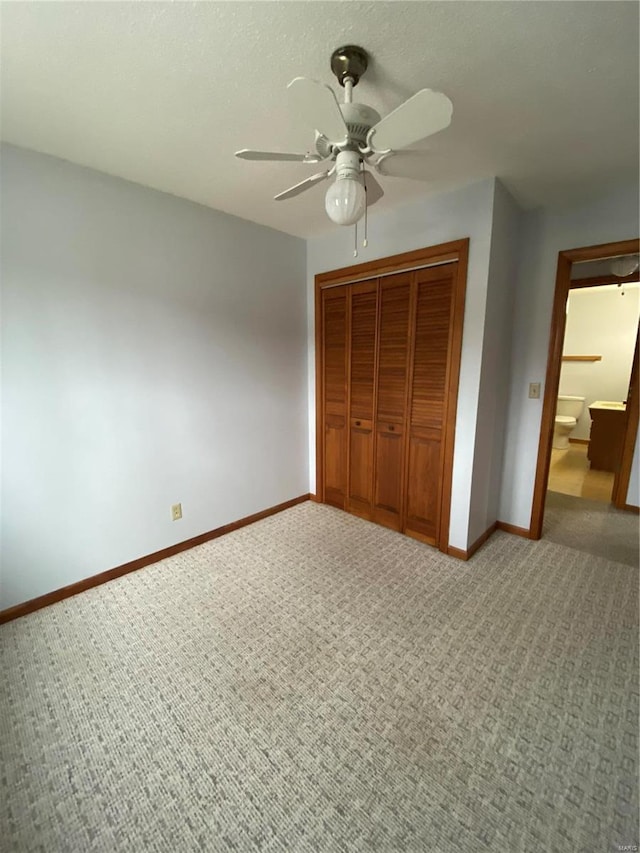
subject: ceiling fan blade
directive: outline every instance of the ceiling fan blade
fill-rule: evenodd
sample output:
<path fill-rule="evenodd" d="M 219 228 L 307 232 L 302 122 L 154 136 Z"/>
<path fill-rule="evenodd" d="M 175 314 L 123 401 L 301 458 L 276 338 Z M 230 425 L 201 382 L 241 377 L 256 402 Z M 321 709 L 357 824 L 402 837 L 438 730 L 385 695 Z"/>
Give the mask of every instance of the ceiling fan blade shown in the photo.
<path fill-rule="evenodd" d="M 314 174 L 275 196 L 274 200 L 284 200 L 297 195 L 313 185 L 327 178 L 332 173 L 333 169 Z"/>
<path fill-rule="evenodd" d="M 314 129 L 326 137 L 332 142 L 339 142 L 348 136 L 348 131 L 337 100 L 333 90 L 328 86 L 312 79 L 301 77 L 297 77 L 288 84 L 288 88 L 293 106 L 299 115 Z"/>
<path fill-rule="evenodd" d="M 373 166 L 380 175 L 387 176 L 405 178 L 428 181 L 433 179 L 433 159 L 428 150 L 405 150 L 384 156 Z"/>
<path fill-rule="evenodd" d="M 369 131 L 366 141 L 374 151 L 382 151 L 402 149 L 447 127 L 451 121 L 453 106 L 449 98 L 444 94 L 428 89 L 422 89 L 386 116 Z"/>
<path fill-rule="evenodd" d="M 367 206 L 370 206 L 374 204 L 384 195 L 384 191 L 373 175 L 369 172 L 364 171 L 364 182 L 367 195 Z"/>
<path fill-rule="evenodd" d="M 312 154 L 305 154 L 259 151 L 248 149 L 242 149 L 235 152 L 235 156 L 241 159 L 257 161 L 298 161 L 308 163 L 318 163 L 323 159 L 320 155 Z"/>

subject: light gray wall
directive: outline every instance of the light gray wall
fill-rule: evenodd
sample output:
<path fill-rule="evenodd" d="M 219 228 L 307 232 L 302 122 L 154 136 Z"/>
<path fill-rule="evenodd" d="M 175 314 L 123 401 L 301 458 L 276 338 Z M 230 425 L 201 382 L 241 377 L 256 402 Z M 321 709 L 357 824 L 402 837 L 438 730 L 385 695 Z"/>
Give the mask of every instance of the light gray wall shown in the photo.
<path fill-rule="evenodd" d="M 319 273 L 448 241 L 470 237 L 470 248 L 456 428 L 449 541 L 452 546 L 462 549 L 467 548 L 471 498 L 471 477 L 475 451 L 476 425 L 480 384 L 481 357 L 483 344 L 495 179 L 488 179 L 462 189 L 428 198 L 379 215 L 373 207 L 369 219 L 369 249 L 360 249 L 358 259 L 353 256 L 353 228 L 337 228 L 328 234 L 308 241 L 307 250 L 308 319 L 310 348 L 309 359 L 309 462 L 311 474 L 311 490 L 315 491 L 315 359 L 314 336 L 314 276 Z"/>
<path fill-rule="evenodd" d="M 476 445 L 473 466 L 468 545 L 473 544 L 498 518 L 509 388 L 511 339 L 521 220 L 521 210 L 501 182 L 496 180 L 494 193 L 487 297 L 476 432 Z"/>
<path fill-rule="evenodd" d="M 304 241 L 176 198 L 39 154 L 7 146 L 2 149 L 3 416 L 3 504 L 0 608 L 13 605 L 163 548 L 308 491 L 307 352 Z M 170 504 L 182 501 L 184 520 L 170 521 Z"/>
<path fill-rule="evenodd" d="M 517 282 L 511 357 L 512 366 L 506 439 L 499 516 L 502 521 L 529 529 L 542 410 L 542 397 L 538 400 L 528 398 L 528 383 L 541 382 L 543 394 L 547 362 L 552 308 L 559 251 L 639 237 L 638 193 L 637 184 L 626 187 L 620 187 L 588 205 L 557 211 L 541 210 L 528 213 L 524 218 Z"/>

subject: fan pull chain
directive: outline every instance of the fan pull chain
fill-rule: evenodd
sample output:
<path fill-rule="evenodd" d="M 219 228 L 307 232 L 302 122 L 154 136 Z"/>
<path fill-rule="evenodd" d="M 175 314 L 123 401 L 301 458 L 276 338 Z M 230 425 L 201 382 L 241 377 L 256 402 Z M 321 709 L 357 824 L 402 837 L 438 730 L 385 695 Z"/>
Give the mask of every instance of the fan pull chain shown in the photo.
<path fill-rule="evenodd" d="M 363 246 L 365 249 L 368 245 L 367 233 L 368 219 L 368 196 L 365 184 L 365 201 L 364 224 L 364 233 Z"/>
<path fill-rule="evenodd" d="M 354 232 L 354 249 L 353 256 L 356 257 L 358 256 L 357 239 L 357 222 L 355 223 Z"/>
<path fill-rule="evenodd" d="M 364 163 L 361 164 L 362 168 L 363 184 L 365 191 L 365 200 L 364 223 L 364 231 L 363 248 L 366 248 L 368 245 L 367 233 L 368 219 L 368 190 L 366 180 L 366 172 L 364 167 Z"/>

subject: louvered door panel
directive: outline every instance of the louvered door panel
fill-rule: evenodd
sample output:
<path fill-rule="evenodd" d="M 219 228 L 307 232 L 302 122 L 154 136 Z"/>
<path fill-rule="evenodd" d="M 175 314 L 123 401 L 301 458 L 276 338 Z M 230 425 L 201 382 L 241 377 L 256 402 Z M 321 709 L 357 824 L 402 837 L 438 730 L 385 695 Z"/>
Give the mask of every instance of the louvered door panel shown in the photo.
<path fill-rule="evenodd" d="M 380 314 L 378 356 L 377 420 L 402 423 L 404 419 L 406 388 L 409 322 L 410 273 L 403 273 L 382 279 L 380 286 Z"/>
<path fill-rule="evenodd" d="M 397 530 L 402 529 L 402 505 L 407 366 L 409 351 L 409 323 L 411 284 L 411 273 L 402 273 L 381 279 L 379 300 L 378 369 L 375 423 L 374 478 L 374 497 L 373 520 Z"/>
<path fill-rule="evenodd" d="M 366 518 L 371 519 L 373 479 L 373 422 L 369 420 L 352 418 L 350 424 L 349 473 L 348 509 L 356 514 Z"/>
<path fill-rule="evenodd" d="M 415 275 L 415 308 L 412 369 L 410 380 L 407 468 L 406 478 L 407 488 L 404 529 L 408 533 L 433 544 L 438 544 L 438 535 L 441 493 L 441 469 L 442 435 L 445 410 L 453 288 L 456 264 L 417 271 Z"/>
<path fill-rule="evenodd" d="M 364 282 L 351 286 L 350 394 L 351 407 L 350 412 L 351 417 L 369 419 L 373 417 L 375 356 L 377 299 L 377 280 Z"/>
<path fill-rule="evenodd" d="M 350 363 L 349 392 L 350 398 L 349 467 L 347 509 L 366 518 L 371 518 L 373 481 L 373 422 L 377 309 L 377 279 L 350 286 Z"/>
<path fill-rule="evenodd" d="M 346 463 L 347 455 L 347 287 L 340 287 L 322 291 L 322 347 L 324 430 L 323 458 L 324 462 L 324 501 L 340 508 L 345 508 L 347 473 Z"/>

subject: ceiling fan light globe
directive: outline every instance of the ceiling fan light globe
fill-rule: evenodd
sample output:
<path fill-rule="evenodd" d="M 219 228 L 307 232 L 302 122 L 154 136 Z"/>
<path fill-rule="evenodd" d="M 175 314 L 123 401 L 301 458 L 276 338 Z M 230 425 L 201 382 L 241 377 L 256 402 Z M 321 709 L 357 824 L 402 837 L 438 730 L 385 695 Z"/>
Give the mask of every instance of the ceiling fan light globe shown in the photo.
<path fill-rule="evenodd" d="M 349 178 L 339 178 L 328 188 L 325 199 L 325 208 L 328 216 L 336 224 L 346 226 L 354 224 L 363 216 L 366 205 L 366 194 L 363 184 L 359 179 Z"/>
<path fill-rule="evenodd" d="M 626 277 L 634 273 L 639 268 L 639 260 L 638 255 L 632 255 L 630 256 L 624 256 L 613 259 L 611 265 L 611 273 L 617 277 Z"/>

